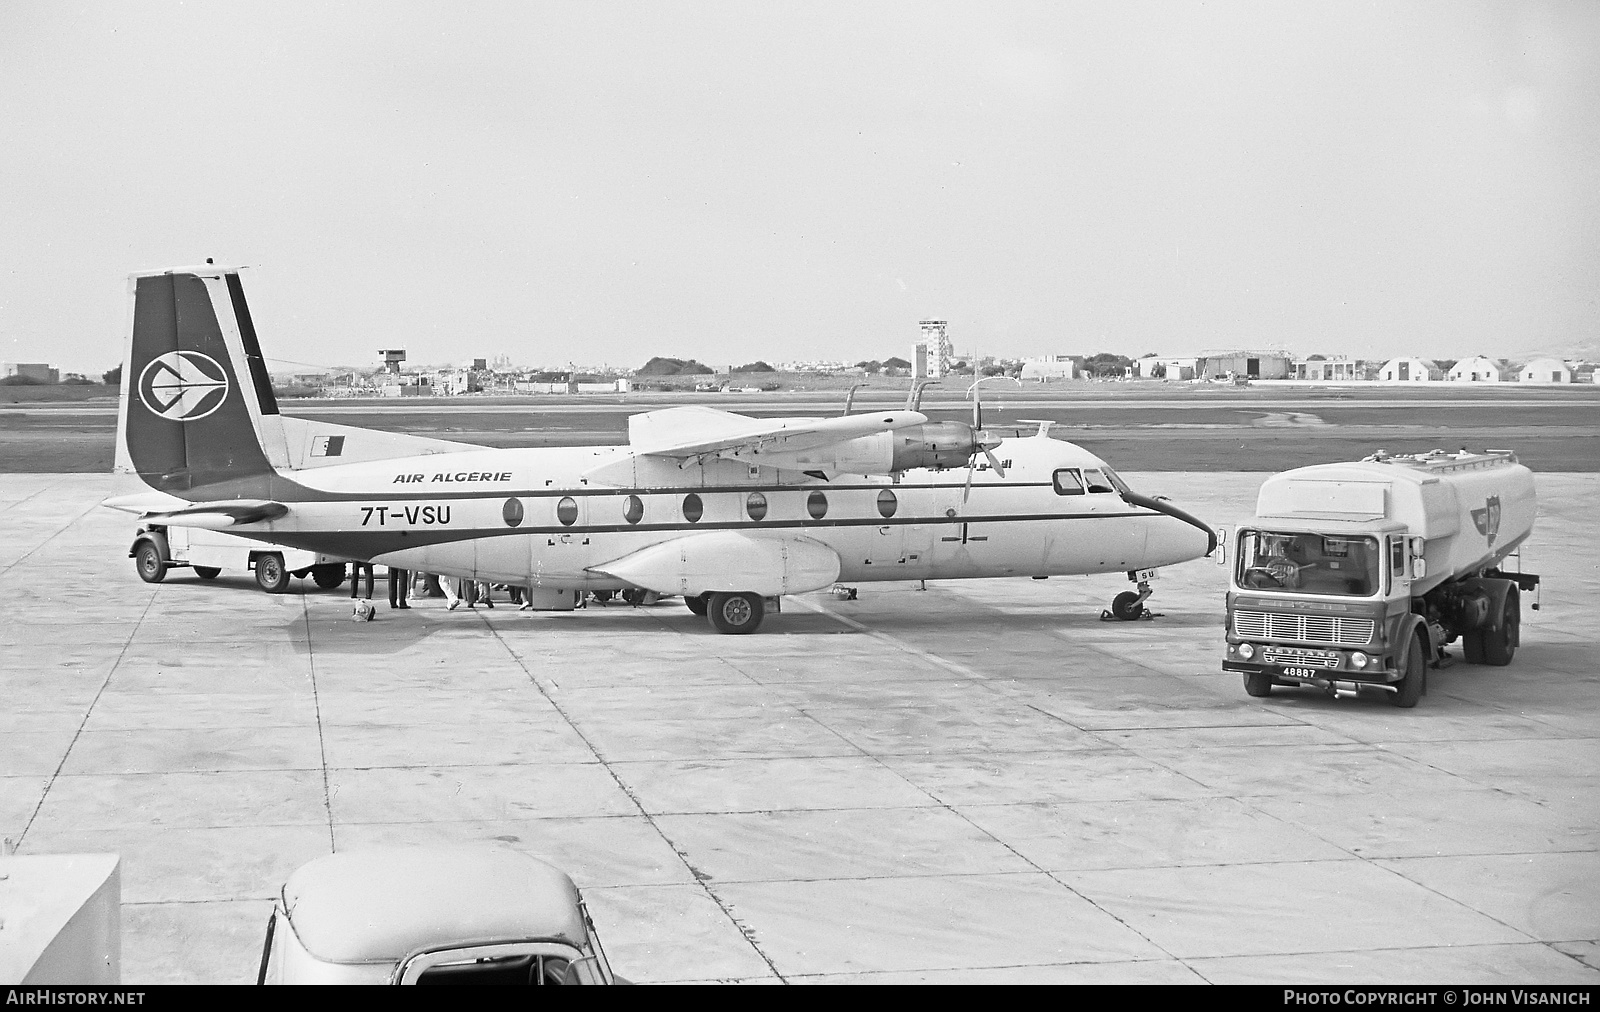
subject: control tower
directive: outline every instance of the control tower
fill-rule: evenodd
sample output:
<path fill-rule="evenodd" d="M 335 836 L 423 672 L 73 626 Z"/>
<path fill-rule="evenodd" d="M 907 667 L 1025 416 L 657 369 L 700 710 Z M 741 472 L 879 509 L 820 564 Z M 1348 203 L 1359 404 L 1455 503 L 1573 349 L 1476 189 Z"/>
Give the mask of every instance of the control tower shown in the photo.
<path fill-rule="evenodd" d="M 919 324 L 922 340 L 927 349 L 927 379 L 937 379 L 949 373 L 954 355 L 954 350 L 947 331 L 948 320 L 921 320 Z"/>
<path fill-rule="evenodd" d="M 401 364 L 406 361 L 406 353 L 404 349 L 380 349 L 379 353 L 383 359 L 384 371 L 397 376 L 400 372 Z"/>

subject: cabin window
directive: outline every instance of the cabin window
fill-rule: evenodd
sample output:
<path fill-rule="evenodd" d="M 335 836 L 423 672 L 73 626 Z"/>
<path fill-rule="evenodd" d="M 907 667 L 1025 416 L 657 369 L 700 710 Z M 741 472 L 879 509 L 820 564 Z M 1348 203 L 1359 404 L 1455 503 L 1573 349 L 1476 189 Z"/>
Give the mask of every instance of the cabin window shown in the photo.
<path fill-rule="evenodd" d="M 817 520 L 823 519 L 826 515 L 828 510 L 828 502 L 825 494 L 821 490 L 810 493 L 807 500 L 807 511 L 811 518 Z"/>
<path fill-rule="evenodd" d="M 558 501 L 556 512 L 558 521 L 565 526 L 571 526 L 576 522 L 578 515 L 578 505 L 572 497 L 564 497 Z"/>
<path fill-rule="evenodd" d="M 503 505 L 502 513 L 504 522 L 510 527 L 518 527 L 524 519 L 524 508 L 520 500 L 516 498 L 509 498 Z"/>
<path fill-rule="evenodd" d="M 764 495 L 758 492 L 752 492 L 747 496 L 746 507 L 747 513 L 751 520 L 759 522 L 767 515 L 768 505 Z"/>
<path fill-rule="evenodd" d="M 703 515 L 703 503 L 700 497 L 694 493 L 689 493 L 683 498 L 682 510 L 684 519 L 691 523 L 698 523 Z"/>
<path fill-rule="evenodd" d="M 894 492 L 888 489 L 880 490 L 877 499 L 877 507 L 880 514 L 885 519 L 893 517 L 897 511 L 898 503 Z"/>
<path fill-rule="evenodd" d="M 1079 472 L 1074 469 L 1061 469 L 1054 472 L 1054 485 L 1057 495 L 1084 495 L 1084 486 Z"/>
<path fill-rule="evenodd" d="M 1086 468 L 1082 470 L 1088 493 L 1113 493 L 1115 489 L 1100 468 Z"/>
<path fill-rule="evenodd" d="M 1390 539 L 1390 567 L 1393 575 L 1397 577 L 1403 576 L 1406 571 L 1406 539 L 1402 537 L 1395 537 Z"/>
<path fill-rule="evenodd" d="M 624 518 L 630 524 L 637 524 L 641 521 L 644 511 L 644 505 L 641 499 L 635 495 L 629 495 L 624 502 Z"/>

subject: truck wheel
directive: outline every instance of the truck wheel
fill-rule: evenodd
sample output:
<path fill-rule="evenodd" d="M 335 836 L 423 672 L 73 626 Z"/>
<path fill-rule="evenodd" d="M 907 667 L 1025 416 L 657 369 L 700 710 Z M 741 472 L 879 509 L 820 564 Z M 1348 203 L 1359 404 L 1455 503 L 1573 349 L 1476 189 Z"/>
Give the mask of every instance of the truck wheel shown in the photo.
<path fill-rule="evenodd" d="M 707 616 L 709 594 L 703 594 L 694 596 L 686 596 L 684 599 L 686 605 L 692 613 L 699 616 Z"/>
<path fill-rule="evenodd" d="M 258 585 L 264 590 L 270 593 L 282 593 L 287 589 L 290 579 L 290 573 L 286 570 L 282 554 L 275 552 L 261 553 L 256 557 L 255 574 Z"/>
<path fill-rule="evenodd" d="M 1463 661 L 1470 664 L 1485 664 L 1485 634 L 1480 631 L 1468 631 L 1462 633 L 1460 637 L 1462 647 Z"/>
<path fill-rule="evenodd" d="M 1499 628 L 1486 631 L 1483 637 L 1483 654 L 1482 663 L 1492 666 L 1505 666 L 1511 663 L 1519 642 L 1520 622 L 1520 595 L 1517 588 L 1513 587 L 1507 591 Z"/>
<path fill-rule="evenodd" d="M 1144 612 L 1143 604 L 1139 599 L 1138 592 L 1128 591 L 1119 594 L 1114 598 L 1110 609 L 1114 617 L 1120 620 L 1127 621 L 1137 620 Z"/>
<path fill-rule="evenodd" d="M 193 571 L 200 579 L 208 581 L 216 579 L 221 574 L 221 569 L 215 567 L 193 566 Z"/>
<path fill-rule="evenodd" d="M 145 541 L 140 544 L 135 553 L 136 569 L 141 580 L 148 583 L 158 583 L 163 580 L 169 568 L 157 546 L 153 542 Z"/>
<path fill-rule="evenodd" d="M 1246 672 L 1243 676 L 1244 687 L 1248 695 L 1255 697 L 1266 697 L 1270 695 L 1274 681 L 1270 674 L 1259 672 Z"/>
<path fill-rule="evenodd" d="M 746 634 L 755 631 L 761 623 L 764 611 L 764 603 L 761 595 L 745 592 L 730 593 L 712 593 L 709 598 L 707 612 L 712 625 L 718 632 L 726 634 Z"/>
<path fill-rule="evenodd" d="M 1426 662 L 1420 639 L 1414 634 L 1410 639 L 1405 656 L 1402 678 L 1396 686 L 1396 691 L 1388 694 L 1389 704 L 1402 708 L 1411 708 L 1416 706 L 1422 694 L 1426 672 Z"/>
<path fill-rule="evenodd" d="M 320 589 L 334 589 L 344 584 L 346 567 L 342 564 L 322 564 L 313 567 L 311 573 L 314 582 Z"/>

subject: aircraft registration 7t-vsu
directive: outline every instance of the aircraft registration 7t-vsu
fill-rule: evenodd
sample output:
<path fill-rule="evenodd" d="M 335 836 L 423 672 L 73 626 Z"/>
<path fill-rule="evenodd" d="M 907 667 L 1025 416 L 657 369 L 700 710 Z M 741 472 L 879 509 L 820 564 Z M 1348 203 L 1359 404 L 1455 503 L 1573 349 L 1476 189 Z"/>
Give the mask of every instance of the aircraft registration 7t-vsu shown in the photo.
<path fill-rule="evenodd" d="M 1098 458 L 1041 430 L 1029 438 L 998 439 L 965 422 L 934 422 L 913 410 L 863 412 L 828 418 L 755 418 L 695 405 L 630 416 L 627 445 L 498 449 L 291 418 L 279 414 L 237 269 L 208 266 L 137 273 L 130 279 L 133 308 L 120 403 L 117 472 L 138 480 L 133 490 L 105 501 L 152 524 L 202 527 L 354 560 L 533 588 L 534 598 L 583 590 L 643 590 L 682 597 L 724 633 L 753 632 L 773 599 L 840 583 L 1138 572 L 1208 555 L 1217 543 L 1212 529 L 1166 500 L 1138 495 Z M 1150 586 L 1142 580 L 1113 604 L 1118 617 L 1137 618 Z"/>

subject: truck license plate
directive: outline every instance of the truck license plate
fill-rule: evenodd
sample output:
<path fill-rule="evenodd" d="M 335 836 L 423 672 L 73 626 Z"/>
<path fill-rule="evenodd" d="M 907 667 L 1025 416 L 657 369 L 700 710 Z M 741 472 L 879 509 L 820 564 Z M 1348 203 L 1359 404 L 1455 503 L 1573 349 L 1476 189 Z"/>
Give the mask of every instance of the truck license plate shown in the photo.
<path fill-rule="evenodd" d="M 1282 669 L 1284 676 L 1302 678 L 1313 678 L 1318 675 L 1313 669 L 1301 667 L 1286 667 Z"/>

